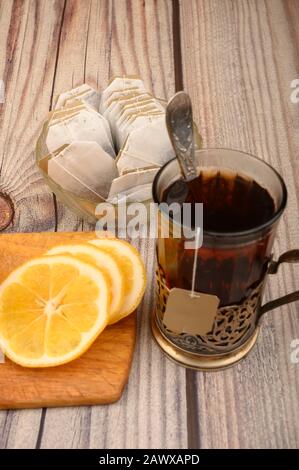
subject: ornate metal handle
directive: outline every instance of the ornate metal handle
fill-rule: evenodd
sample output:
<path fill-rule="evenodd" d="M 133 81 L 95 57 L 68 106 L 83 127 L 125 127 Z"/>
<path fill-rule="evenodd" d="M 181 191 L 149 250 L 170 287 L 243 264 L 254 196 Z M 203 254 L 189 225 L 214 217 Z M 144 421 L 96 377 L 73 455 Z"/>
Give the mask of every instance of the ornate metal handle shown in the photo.
<path fill-rule="evenodd" d="M 299 300 L 299 290 L 298 290 L 274 300 L 270 301 L 261 307 L 260 312 L 260 319 L 263 314 L 271 310 L 283 305 Z M 299 262 L 299 249 L 295 249 L 286 252 L 281 255 L 277 261 L 272 261 L 269 266 L 268 271 L 269 274 L 276 274 L 281 263 L 287 262 L 288 263 L 294 263 Z"/>

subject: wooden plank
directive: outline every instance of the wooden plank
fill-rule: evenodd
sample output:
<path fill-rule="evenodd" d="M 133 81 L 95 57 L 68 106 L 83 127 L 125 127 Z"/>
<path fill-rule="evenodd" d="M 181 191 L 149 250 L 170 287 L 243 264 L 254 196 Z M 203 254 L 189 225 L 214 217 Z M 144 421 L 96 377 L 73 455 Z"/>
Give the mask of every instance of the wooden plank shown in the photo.
<path fill-rule="evenodd" d="M 58 46 L 60 22 L 63 6 L 59 0 L 43 0 L 39 2 L 3 0 L 0 5 L 0 77 L 5 83 L 5 103 L 0 105 L 0 191 L 10 195 L 14 204 L 15 216 L 12 225 L 5 231 L 30 231 L 53 230 L 55 226 L 55 210 L 52 193 L 48 189 L 35 166 L 34 146 L 42 121 L 50 108 L 53 78 L 55 67 L 56 50 Z M 34 447 L 37 439 L 42 410 L 29 410 L 24 411 L 0 411 L 0 447 Z"/>
<path fill-rule="evenodd" d="M 0 416 L 0 449 L 7 448 L 26 449 L 31 448 L 35 448 L 42 414 L 40 410 L 21 410 L 1 411 Z"/>
<path fill-rule="evenodd" d="M 120 402 L 106 408 L 100 408 L 69 410 L 47 410 L 41 444 L 42 448 L 75 447 L 85 448 L 136 447 L 183 447 L 187 446 L 185 379 L 185 372 L 167 361 L 152 341 L 149 326 L 149 319 L 153 306 L 153 269 L 154 247 L 153 242 L 141 241 L 139 247 L 146 263 L 149 282 L 147 292 L 138 313 L 138 340 L 132 369 L 128 386 Z M 110 76 L 127 74 L 140 75 L 145 81 L 147 86 L 159 96 L 166 97 L 174 92 L 171 26 L 171 2 L 131 1 L 91 3 L 89 31 L 98 31 L 98 36 L 91 32 L 88 37 L 96 37 L 98 42 L 94 49 L 88 46 L 87 58 L 93 68 L 94 82 L 91 73 L 87 73 L 89 83 L 104 86 Z M 75 33 L 79 13 L 74 8 L 71 22 L 67 24 L 67 32 L 63 33 L 69 37 Z M 70 50 L 67 54 L 76 65 L 78 60 Z M 104 49 L 101 45 L 106 38 L 110 38 Z M 68 48 L 72 48 L 72 43 L 68 41 Z M 74 74 L 79 73 L 74 65 Z M 94 8 L 102 8 L 95 13 Z M 79 84 L 81 78 L 73 84 Z M 95 73 L 95 63 L 98 67 Z"/>
<path fill-rule="evenodd" d="M 122 400 L 117 404 L 107 407 L 56 409 L 43 410 L 39 430 L 34 421 L 36 414 L 31 415 L 31 432 L 27 439 L 21 437 L 28 431 L 28 414 L 21 412 L 22 423 L 16 420 L 13 412 L 3 416 L 1 447 L 40 447 L 44 448 L 127 447 L 187 447 L 187 435 L 185 383 L 185 371 L 166 360 L 151 338 L 149 326 L 149 317 L 153 307 L 153 278 L 154 246 L 153 242 L 140 241 L 139 247 L 146 262 L 149 281 L 147 292 L 139 311 L 138 341 L 130 381 Z M 52 2 L 48 3 L 50 11 L 46 9 L 39 16 L 38 28 L 43 30 L 49 22 L 62 19 L 62 28 L 57 31 L 60 40 L 52 54 L 50 49 L 48 60 L 55 56 L 56 66 L 53 75 L 53 102 L 59 93 L 84 81 L 94 86 L 105 86 L 111 75 L 138 74 L 144 79 L 147 86 L 158 96 L 168 97 L 174 92 L 172 37 L 172 5 L 170 0 L 127 1 L 123 0 L 113 1 L 103 0 L 82 2 L 77 0 L 68 0 L 64 6 L 62 1 L 58 10 Z M 58 202 L 55 208 L 57 230 L 79 230 L 88 227 Z M 44 226 L 44 215 L 40 216 L 41 222 L 33 225 L 27 210 L 25 221 L 29 230 Z M 22 19 L 35 13 L 32 4 L 23 2 Z M 20 44 L 24 43 L 24 33 L 17 30 L 14 37 Z M 20 71 L 28 67 L 29 54 L 18 67 Z M 16 80 L 11 87 L 17 95 L 22 93 Z M 47 110 L 42 110 L 38 116 L 38 124 L 42 121 Z M 36 199 L 30 209 L 34 213 L 37 209 Z M 6 179 L 12 178 L 11 173 L 6 173 Z M 27 146 L 34 144 L 32 136 Z M 8 161 L 12 164 L 12 156 Z M 35 89 L 27 92 L 33 93 Z"/>
<path fill-rule="evenodd" d="M 0 77 L 5 83 L 5 103 L 0 105 L 0 191 L 9 195 L 13 202 L 15 210 L 15 219 L 7 231 L 21 231 L 52 230 L 54 226 L 55 216 L 52 193 L 48 190 L 35 164 L 34 147 L 43 120 L 49 109 L 55 63 L 56 50 L 59 36 L 59 21 L 62 10 L 62 6 L 59 0 L 49 2 L 45 0 L 38 2 L 22 1 L 14 2 L 6 0 L 1 3 L 0 26 L 1 33 Z"/>
<path fill-rule="evenodd" d="M 297 0 L 251 0 L 247 1 L 183 0 L 181 4 L 181 28 L 184 88 L 191 94 L 194 105 L 195 118 L 203 134 L 205 146 L 236 148 L 256 154 L 274 166 L 285 179 L 289 192 L 288 207 L 280 225 L 274 249 L 276 256 L 284 250 L 299 246 L 299 222 L 298 165 L 299 137 L 298 129 L 299 107 L 290 101 L 291 81 L 299 77 L 297 24 L 299 19 L 299 6 Z M 297 405 L 299 388 L 298 366 L 290 362 L 291 341 L 299 336 L 298 316 L 299 308 L 298 303 L 286 306 L 268 314 L 264 320 L 257 346 L 245 361 L 231 369 L 216 373 L 193 373 L 196 386 L 193 397 L 192 409 L 198 412 L 199 434 L 194 426 L 189 440 L 203 448 L 263 448 L 299 447 L 299 409 Z M 283 266 L 276 277 L 269 279 L 265 300 L 275 298 L 298 287 L 298 267 Z"/>

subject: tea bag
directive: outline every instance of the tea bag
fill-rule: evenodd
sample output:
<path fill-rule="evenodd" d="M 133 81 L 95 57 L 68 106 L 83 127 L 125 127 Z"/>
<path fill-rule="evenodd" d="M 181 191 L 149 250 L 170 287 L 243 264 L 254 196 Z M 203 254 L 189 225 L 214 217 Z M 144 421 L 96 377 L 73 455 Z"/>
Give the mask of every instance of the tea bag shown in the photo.
<path fill-rule="evenodd" d="M 134 93 L 132 94 L 127 94 L 117 98 L 111 101 L 109 105 L 103 114 L 109 121 L 115 122 L 117 118 L 122 112 L 126 107 L 131 106 L 136 107 L 137 105 L 141 106 L 144 102 L 150 99 L 149 95 L 145 93 Z"/>
<path fill-rule="evenodd" d="M 109 202 L 113 203 L 117 203 L 119 197 L 120 198 L 126 196 L 126 202 L 140 202 L 145 201 L 151 199 L 152 183 L 159 168 L 150 168 L 145 170 L 139 171 L 134 171 L 115 178 L 112 182 L 107 200 Z"/>
<path fill-rule="evenodd" d="M 116 98 L 111 98 L 105 102 L 108 104 L 104 107 L 104 115 L 108 120 L 114 136 L 114 142 L 117 148 L 121 148 L 127 136 L 131 129 L 130 125 L 138 118 L 138 121 L 132 125 L 133 128 L 142 126 L 143 125 L 139 119 L 141 116 L 145 117 L 154 116 L 160 114 L 164 114 L 165 110 L 164 106 L 155 98 L 149 93 L 142 90 L 135 90 L 134 92 L 118 94 Z"/>
<path fill-rule="evenodd" d="M 154 110 L 155 111 L 140 112 L 132 115 L 130 115 L 128 119 L 119 124 L 116 134 L 117 147 L 121 149 L 130 133 L 136 129 L 140 129 L 143 128 L 145 132 L 147 127 L 157 120 L 164 120 L 165 116 L 163 112 Z"/>
<path fill-rule="evenodd" d="M 112 100 L 111 99 L 108 105 L 107 103 L 107 111 L 108 113 L 110 109 L 115 103 L 120 106 L 119 107 L 118 111 L 120 112 L 124 109 L 128 107 L 132 107 L 134 108 L 137 104 L 141 104 L 148 101 L 152 101 L 155 99 L 148 93 L 146 93 L 138 91 L 137 92 L 125 94 Z"/>
<path fill-rule="evenodd" d="M 107 120 L 109 123 L 112 133 L 114 140 L 115 143 L 116 122 L 114 115 L 114 114 L 118 112 L 118 102 L 123 100 L 126 97 L 122 97 L 112 101 L 108 108 L 104 111 L 103 115 Z M 127 95 L 130 96 L 132 95 Z"/>
<path fill-rule="evenodd" d="M 99 110 L 100 98 L 100 94 L 95 90 L 87 84 L 82 85 L 77 87 L 71 90 L 61 94 L 59 96 L 55 106 L 55 109 L 61 108 L 67 104 L 71 104 L 73 99 L 79 99 L 86 103 L 87 105 L 91 107 L 97 111 Z"/>
<path fill-rule="evenodd" d="M 113 159 L 95 142 L 88 142 L 74 141 L 63 148 L 60 152 L 56 152 L 48 161 L 48 175 L 65 190 L 70 192 L 82 198 L 87 198 L 93 201 L 104 200 L 108 196 L 112 181 L 118 176 L 117 168 Z"/>
<path fill-rule="evenodd" d="M 118 92 L 120 94 L 126 94 L 128 91 L 137 90 L 145 92 L 146 91 L 142 80 L 138 78 L 130 77 L 116 77 L 111 80 L 109 84 L 106 88 L 102 93 L 100 102 L 100 106 L 99 108 L 101 113 L 104 114 L 106 107 L 106 101 L 111 97 L 114 92 Z"/>
<path fill-rule="evenodd" d="M 106 130 L 107 136 L 108 137 L 111 144 L 112 147 L 113 145 L 113 140 L 111 131 L 109 123 L 107 119 L 98 112 L 92 108 L 90 107 L 85 103 L 84 102 L 85 109 L 87 109 L 92 113 L 94 113 L 102 120 Z M 76 102 L 78 107 L 79 105 L 80 107 L 81 100 L 75 99 L 77 100 L 73 100 L 74 105 Z"/>
<path fill-rule="evenodd" d="M 133 169 L 151 167 L 153 166 L 160 167 L 170 160 L 175 157 L 175 154 L 170 141 L 167 130 L 164 116 L 158 119 L 153 121 L 146 126 L 133 130 L 129 135 L 116 161 L 119 173 L 122 174 Z"/>
<path fill-rule="evenodd" d="M 128 94 L 134 94 L 142 92 L 142 90 L 136 86 L 128 86 L 128 87 L 116 89 L 110 92 L 110 93 L 105 100 L 101 100 L 102 104 L 106 107 L 104 108 L 108 108 L 112 101 Z"/>
<path fill-rule="evenodd" d="M 92 141 L 96 142 L 113 158 L 115 158 L 115 153 L 110 139 L 107 134 L 107 122 L 103 116 L 96 112 L 88 109 L 80 109 L 77 113 L 70 116 L 66 116 L 65 119 L 57 120 L 51 125 L 49 126 L 46 141 L 46 145 L 50 153 L 65 144 L 68 144 L 74 141 Z"/>
<path fill-rule="evenodd" d="M 148 100 L 143 102 L 140 102 L 136 103 L 134 107 L 132 106 L 124 106 L 117 118 L 117 125 L 119 126 L 123 123 L 128 122 L 135 116 L 137 116 L 142 113 L 143 114 L 149 115 L 156 114 L 156 112 L 160 111 L 160 112 L 164 111 L 162 109 L 158 109 L 155 100 Z"/>
<path fill-rule="evenodd" d="M 127 103 L 131 100 L 121 99 L 116 101 L 107 111 L 106 116 L 110 124 L 110 126 L 114 135 L 114 140 L 119 149 L 120 148 L 119 139 L 119 132 L 121 125 L 125 125 L 130 119 L 130 118 L 138 115 L 142 113 L 151 114 L 157 111 L 156 102 L 153 99 L 150 103 L 147 101 L 143 102 L 141 101 L 137 101 L 135 96 L 135 106 L 128 108 Z"/>
<path fill-rule="evenodd" d="M 106 118 L 94 109 L 89 106 L 85 103 L 84 103 L 80 100 L 76 99 L 72 99 L 72 103 L 74 106 L 72 109 L 82 109 L 88 110 L 89 112 L 93 113 L 98 117 L 96 118 L 101 119 L 106 130 L 107 136 L 111 144 L 112 147 L 113 145 L 113 140 L 109 123 Z"/>
<path fill-rule="evenodd" d="M 71 107 L 66 107 L 60 108 L 51 112 L 49 122 L 49 126 L 50 126 L 57 123 L 69 118 L 77 114 L 82 110 L 86 109 L 86 107 L 84 103 L 78 101 L 76 105 Z"/>
<path fill-rule="evenodd" d="M 108 139 L 113 147 L 113 142 L 110 127 L 108 121 L 102 118 L 104 117 L 94 109 L 86 104 L 86 103 L 78 98 L 74 98 L 70 101 L 67 101 L 64 107 L 53 111 L 48 125 L 52 125 L 57 122 L 63 121 L 64 119 L 72 117 L 80 112 L 80 111 L 85 110 L 96 114 L 98 118 L 102 120 L 105 127 L 107 134 Z"/>

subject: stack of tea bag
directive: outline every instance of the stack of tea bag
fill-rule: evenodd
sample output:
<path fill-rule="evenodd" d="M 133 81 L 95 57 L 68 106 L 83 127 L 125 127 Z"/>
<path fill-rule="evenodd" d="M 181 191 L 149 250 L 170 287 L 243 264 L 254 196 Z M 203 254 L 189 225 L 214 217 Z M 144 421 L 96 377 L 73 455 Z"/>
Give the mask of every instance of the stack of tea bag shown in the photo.
<path fill-rule="evenodd" d="M 65 190 L 79 197 L 94 201 L 101 201 L 107 198 L 113 179 L 119 175 L 115 162 L 116 156 L 109 123 L 98 111 L 100 99 L 99 93 L 89 86 L 85 84 L 59 96 L 55 109 L 52 113 L 48 122 L 45 144 L 49 152 L 48 169 L 48 175 Z"/>
<path fill-rule="evenodd" d="M 71 105 L 74 100 L 80 100 L 92 108 L 96 111 L 100 110 L 99 109 L 100 99 L 100 94 L 95 90 L 87 84 L 82 85 L 64 93 L 60 94 L 57 100 L 56 104 L 55 109 L 59 109 L 62 108 L 68 104 Z"/>
<path fill-rule="evenodd" d="M 63 189 L 72 193 L 79 197 L 93 201 L 105 200 L 116 203 L 119 196 L 126 196 L 128 201 L 138 202 L 151 199 L 151 188 L 153 180 L 159 168 L 175 156 L 167 131 L 165 120 L 165 105 L 147 91 L 142 80 L 128 77 L 115 77 L 101 94 L 86 84 L 61 94 L 58 98 L 55 109 L 50 115 L 47 125 L 45 144 L 48 151 L 47 162 L 48 176 Z"/>
<path fill-rule="evenodd" d="M 109 125 L 106 119 L 99 113 L 80 100 L 76 100 L 71 107 L 68 103 L 62 110 L 54 111 L 49 121 L 46 142 L 47 147 L 50 153 L 54 151 L 59 147 L 65 144 L 69 144 L 75 140 L 80 141 L 92 141 L 96 142 L 113 158 L 115 158 L 115 153 Z"/>
<path fill-rule="evenodd" d="M 143 169 L 150 167 L 159 167 L 175 156 L 168 135 L 165 120 L 165 106 L 157 99 L 146 91 L 143 83 L 141 79 L 121 78 L 115 78 L 102 94 L 100 104 L 100 111 L 109 121 L 119 153 L 116 162 L 120 175 L 133 170 Z"/>
<path fill-rule="evenodd" d="M 151 188 L 153 180 L 160 166 L 175 156 L 168 135 L 165 120 L 165 105 L 147 91 L 142 80 L 128 77 L 116 77 L 102 93 L 100 103 L 100 113 L 108 120 L 118 153 L 116 163 L 120 177 L 114 181 L 109 194 L 109 200 L 114 200 L 118 192 L 126 195 L 130 201 L 141 201 L 151 198 Z"/>

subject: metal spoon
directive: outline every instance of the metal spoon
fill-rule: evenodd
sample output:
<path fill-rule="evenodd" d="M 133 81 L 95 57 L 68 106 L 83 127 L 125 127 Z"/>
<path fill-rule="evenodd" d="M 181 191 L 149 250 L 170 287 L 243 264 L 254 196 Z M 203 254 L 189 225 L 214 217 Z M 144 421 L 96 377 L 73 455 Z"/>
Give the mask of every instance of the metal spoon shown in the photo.
<path fill-rule="evenodd" d="M 169 102 L 166 109 L 166 123 L 169 136 L 177 158 L 179 162 L 181 171 L 183 177 L 175 182 L 168 194 L 169 202 L 183 203 L 190 189 L 193 194 L 196 201 L 196 198 L 191 184 L 188 184 L 197 177 L 197 171 L 195 166 L 193 134 L 193 116 L 191 99 L 187 93 L 180 91 L 173 96 Z"/>

